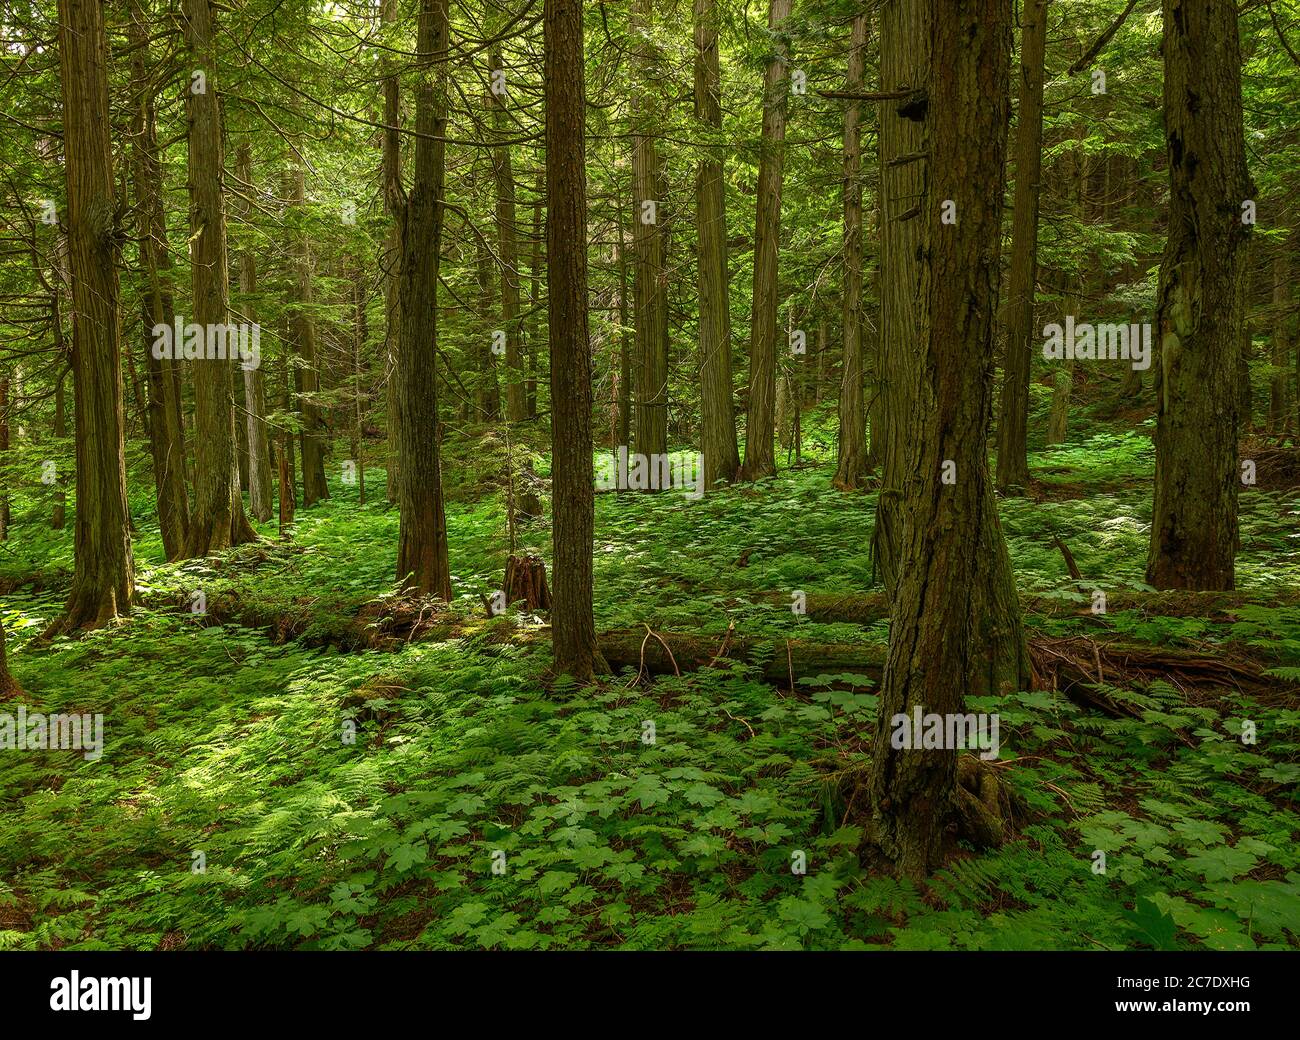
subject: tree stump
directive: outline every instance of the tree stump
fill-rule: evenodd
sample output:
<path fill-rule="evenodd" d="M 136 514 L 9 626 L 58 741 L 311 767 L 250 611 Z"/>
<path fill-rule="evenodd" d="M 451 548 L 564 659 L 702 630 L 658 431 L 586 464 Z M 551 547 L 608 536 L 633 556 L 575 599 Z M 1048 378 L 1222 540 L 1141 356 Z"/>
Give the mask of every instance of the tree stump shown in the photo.
<path fill-rule="evenodd" d="M 0 700 L 9 697 L 22 693 L 22 689 L 8 672 L 5 648 L 5 637 L 2 620 L 0 623 Z"/>
<path fill-rule="evenodd" d="M 551 598 L 547 582 L 544 562 L 540 557 L 532 555 L 512 555 L 508 558 L 503 589 L 506 603 L 510 605 L 523 600 L 528 610 L 549 610 L 551 605 Z"/>

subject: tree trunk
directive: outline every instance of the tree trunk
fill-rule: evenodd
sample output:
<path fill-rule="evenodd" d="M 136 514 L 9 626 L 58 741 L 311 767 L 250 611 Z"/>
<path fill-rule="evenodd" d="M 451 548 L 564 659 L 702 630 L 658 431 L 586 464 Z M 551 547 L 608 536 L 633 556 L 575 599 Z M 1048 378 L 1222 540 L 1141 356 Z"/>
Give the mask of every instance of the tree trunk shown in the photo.
<path fill-rule="evenodd" d="M 541 276 L 543 259 L 545 230 L 543 212 L 543 205 L 545 198 L 545 170 L 539 170 L 536 176 L 535 197 L 533 211 L 533 232 L 530 265 L 532 319 L 527 344 L 527 357 L 526 406 L 528 419 L 536 419 L 538 408 L 537 394 L 538 382 L 538 352 L 542 341 L 539 332 L 542 283 Z"/>
<path fill-rule="evenodd" d="M 141 313 L 148 388 L 149 423 L 157 508 L 164 550 L 169 562 L 179 559 L 183 553 L 189 521 L 189 507 L 184 464 L 184 451 L 172 358 L 155 358 L 152 348 L 154 326 L 172 326 L 175 316 L 169 276 L 170 262 L 163 201 L 154 94 L 146 78 L 149 60 L 146 15 L 138 0 L 131 7 L 132 77 L 139 94 L 133 124 L 133 176 L 137 206 Z"/>
<path fill-rule="evenodd" d="M 416 140 L 413 184 L 402 215 L 400 292 L 401 330 L 398 365 L 400 395 L 400 523 L 397 577 L 411 592 L 451 600 L 451 586 L 440 468 L 440 430 L 437 391 L 438 281 L 444 209 L 442 201 L 445 171 L 446 94 L 448 41 L 448 0 L 420 0 L 417 50 L 423 63 L 430 63 L 416 87 Z"/>
<path fill-rule="evenodd" d="M 629 313 L 628 300 L 628 268 L 625 232 L 625 218 L 622 205 L 617 206 L 619 293 L 619 311 L 620 333 L 618 381 L 618 432 L 616 443 L 611 447 L 631 446 L 632 359 L 635 346 L 635 333 Z"/>
<path fill-rule="evenodd" d="M 844 284 L 842 296 L 843 356 L 839 406 L 838 460 L 833 486 L 843 490 L 853 490 L 862 486 L 867 478 L 866 418 L 863 385 L 862 240 L 862 186 L 860 132 L 860 103 L 851 99 L 846 106 L 844 121 L 843 191 L 844 231 Z M 853 19 L 851 32 L 846 91 L 862 92 L 868 33 L 868 15 L 864 10 Z"/>
<path fill-rule="evenodd" d="M 1164 111 L 1171 186 L 1169 232 L 1160 272 L 1157 312 L 1159 355 L 1154 384 L 1157 403 L 1156 477 L 1146 583 L 1158 588 L 1233 589 L 1238 541 L 1237 500 L 1240 476 L 1237 442 L 1241 418 L 1240 363 L 1246 331 L 1245 304 L 1249 226 L 1242 223 L 1242 202 L 1256 198 L 1245 162 L 1237 9 L 1233 4 L 1202 4 L 1179 0 L 1164 0 Z"/>
<path fill-rule="evenodd" d="M 10 405 L 8 400 L 10 380 L 6 373 L 0 371 L 0 469 L 7 463 L 6 456 L 10 448 L 9 417 Z M 7 541 L 11 515 L 10 499 L 6 490 L 0 490 L 0 541 Z"/>
<path fill-rule="evenodd" d="M 1006 350 L 998 429 L 997 488 L 1002 491 L 1025 487 L 1029 481 L 1027 458 L 1027 424 L 1031 360 L 1035 342 L 1034 313 L 1041 170 L 1046 31 L 1049 0 L 1026 0 L 1022 12 L 1022 44 L 1019 113 L 1016 134 L 1016 166 L 1013 211 L 1012 251 L 1007 299 L 1007 327 Z"/>
<path fill-rule="evenodd" d="M 698 168 L 696 183 L 699 307 L 699 366 L 701 390 L 701 446 L 704 487 L 709 488 L 720 480 L 734 480 L 740 465 L 736 434 L 732 379 L 731 332 L 730 326 L 725 201 L 724 165 L 720 150 L 722 128 L 720 70 L 718 47 L 718 16 L 716 0 L 694 0 L 695 61 L 694 72 L 694 115 L 711 136 L 713 148 Z"/>
<path fill-rule="evenodd" d="M 244 422 L 247 451 L 246 469 L 248 476 L 250 511 L 257 520 L 264 522 L 270 520 L 273 511 L 272 480 L 266 418 L 265 381 L 261 366 L 243 370 L 245 410 Z M 246 320 L 256 321 L 253 300 L 257 291 L 257 268 L 256 257 L 251 249 L 245 248 L 240 255 L 240 291 L 245 301 Z M 243 192 L 253 193 L 251 146 L 246 142 L 240 145 L 237 155 L 237 178 Z M 240 213 L 247 219 L 250 205 L 244 201 L 239 204 Z"/>
<path fill-rule="evenodd" d="M 547 218 L 548 312 L 550 351 L 553 506 L 553 592 L 551 617 L 555 671 L 585 681 L 608 669 L 597 648 L 593 612 L 594 497 L 591 366 L 588 320 L 585 88 L 582 0 L 546 0 L 544 7 L 544 47 L 545 131 L 548 214 Z"/>
<path fill-rule="evenodd" d="M 519 422 L 527 417 L 525 377 L 520 347 L 519 310 L 519 280 L 516 213 L 516 193 L 510 146 L 498 143 L 491 152 L 496 198 L 496 225 L 500 270 L 500 302 L 501 328 L 505 335 L 506 413 L 508 421 Z M 509 137 L 511 130 L 507 115 L 505 94 L 490 91 L 489 96 L 493 109 L 494 130 L 498 139 Z M 499 46 L 490 57 L 490 69 L 504 71 L 504 64 Z"/>
<path fill-rule="evenodd" d="M 67 202 L 68 247 L 72 294 L 76 453 L 75 572 L 64 616 L 50 625 L 49 634 L 99 626 L 129 612 L 135 598 L 133 561 L 125 480 L 124 415 L 122 396 L 118 267 L 120 259 L 119 230 L 116 225 L 107 72 L 109 52 L 102 4 L 88 0 L 59 0 L 58 9 L 60 75 L 62 92 Z"/>
<path fill-rule="evenodd" d="M 401 224 L 406 202 L 401 178 L 400 125 L 400 87 L 398 75 L 390 69 L 384 77 L 384 127 L 382 135 L 382 186 L 386 211 L 391 221 L 384 252 L 385 327 L 384 351 L 387 459 L 386 466 L 386 498 L 389 503 L 397 503 L 399 498 L 399 463 L 400 399 L 397 376 L 397 356 L 400 340 L 400 300 L 399 269 L 402 255 Z M 396 22 L 398 15 L 398 0 L 382 0 L 381 19 L 385 24 Z"/>
<path fill-rule="evenodd" d="M 309 507 L 330 495 L 325 475 L 324 462 L 327 435 L 320 405 L 316 398 L 319 391 L 319 363 L 315 320 L 311 310 L 314 301 L 308 233 L 302 223 L 305 218 L 305 181 L 303 168 L 296 164 L 286 174 L 286 194 L 297 217 L 291 237 L 290 248 L 293 270 L 291 321 L 294 347 L 300 362 L 301 389 L 300 410 L 302 421 L 301 445 L 303 505 Z"/>
<path fill-rule="evenodd" d="M 740 479 L 749 480 L 775 475 L 774 430 L 778 323 L 777 324 L 780 226 L 786 113 L 788 102 L 788 46 L 780 28 L 792 11 L 792 0 L 769 0 L 769 28 L 773 37 L 773 51 L 765 73 L 764 94 L 756 207 L 753 292 L 750 345 L 748 398 L 744 462 Z"/>
<path fill-rule="evenodd" d="M 1273 434 L 1281 437 L 1285 432 L 1289 416 L 1287 393 L 1289 352 L 1286 333 L 1287 315 L 1290 280 L 1288 257 L 1289 241 L 1282 241 L 1277 245 L 1272 264 L 1273 283 L 1272 298 L 1274 313 L 1272 336 L 1272 373 L 1270 383 L 1270 422 Z"/>
<path fill-rule="evenodd" d="M 635 132 L 633 158 L 633 236 L 636 255 L 635 282 L 637 358 L 636 362 L 635 451 L 650 456 L 667 453 L 668 302 L 663 214 L 658 211 L 665 201 L 659 193 L 663 177 L 655 136 L 659 123 L 658 105 L 649 98 L 657 88 L 653 76 L 654 48 L 644 36 L 648 32 L 655 0 L 635 0 L 632 12 L 634 32 L 644 35 L 636 49 L 636 61 L 640 78 L 633 103 Z"/>
<path fill-rule="evenodd" d="M 876 843 L 902 875 L 919 879 L 939 865 L 955 795 L 957 751 L 892 747 L 890 720 L 897 714 L 963 712 L 964 695 L 1006 694 L 1026 686 L 1028 662 L 1010 563 L 997 519 L 987 459 L 988 419 L 992 395 L 1010 51 L 1010 7 L 999 0 L 927 0 L 907 11 L 895 1 L 885 12 L 881 31 L 890 34 L 931 25 L 929 59 L 924 113 L 913 102 L 904 109 L 924 116 L 927 189 L 919 199 L 918 232 L 923 241 L 914 305 L 917 352 L 915 408 L 901 418 L 910 464 L 900 484 L 901 560 L 908 561 L 892 595 L 892 623 L 869 780 Z M 898 45 L 916 46 L 917 38 L 888 41 L 887 76 L 897 75 Z M 956 224 L 941 220 L 949 202 L 956 204 Z"/>
<path fill-rule="evenodd" d="M 229 322 L 228 267 L 224 190 L 224 154 L 211 0 L 182 0 L 189 55 L 189 67 L 205 74 L 204 90 L 199 91 L 194 80 L 186 93 L 188 123 L 190 220 L 194 322 L 208 330 Z M 257 539 L 246 518 L 239 489 L 233 399 L 233 364 L 230 360 L 202 358 L 192 361 L 195 399 L 195 497 L 183 557 L 202 557 L 237 544 Z"/>

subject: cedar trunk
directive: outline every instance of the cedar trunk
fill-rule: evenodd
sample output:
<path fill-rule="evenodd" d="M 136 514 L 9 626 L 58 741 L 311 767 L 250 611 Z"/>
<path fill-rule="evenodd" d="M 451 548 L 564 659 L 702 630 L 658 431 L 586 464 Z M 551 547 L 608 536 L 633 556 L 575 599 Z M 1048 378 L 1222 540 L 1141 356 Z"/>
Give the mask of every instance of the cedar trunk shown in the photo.
<path fill-rule="evenodd" d="M 667 453 L 667 411 L 669 342 L 666 253 L 662 208 L 665 200 L 659 194 L 663 173 L 654 132 L 659 124 L 658 106 L 652 99 L 654 50 L 647 36 L 655 0 L 635 0 L 632 13 L 634 29 L 644 37 L 635 52 L 640 78 L 633 103 L 636 132 L 633 147 L 633 238 L 636 258 L 634 287 L 636 340 L 635 451 L 648 456 Z"/>
<path fill-rule="evenodd" d="M 1023 687 L 1028 668 L 1019 610 L 987 465 L 987 423 L 992 396 L 1010 46 L 1010 9 L 999 0 L 928 0 L 924 3 L 894 3 L 886 8 L 881 26 L 886 76 L 900 74 L 900 51 L 929 39 L 933 47 L 924 66 L 928 103 L 886 103 L 896 115 L 922 123 L 927 189 L 920 198 L 915 233 L 921 241 L 912 310 L 915 322 L 905 339 L 915 344 L 916 358 L 908 370 L 889 372 L 892 381 L 906 376 L 915 388 L 910 412 L 891 411 L 889 428 L 905 437 L 907 466 L 888 487 L 898 489 L 899 559 L 908 563 L 892 589 L 891 631 L 869 784 L 877 844 L 902 875 L 922 878 L 938 865 L 955 795 L 956 750 L 894 749 L 888 720 L 919 705 L 927 713 L 963 712 L 964 696 L 1006 693 Z M 940 223 L 945 199 L 956 203 L 957 224 Z M 955 464 L 955 482 L 942 480 L 947 462 Z M 891 207 L 885 219 L 899 219 Z"/>
<path fill-rule="evenodd" d="M 51 632 L 98 626 L 130 612 L 135 595 L 125 476 L 119 301 L 120 232 L 116 225 L 107 74 L 109 51 L 102 4 L 88 0 L 61 0 L 58 6 L 60 75 L 62 88 L 69 258 L 72 294 L 76 453 L 75 570 L 65 615 L 50 626 Z"/>
<path fill-rule="evenodd" d="M 1160 271 L 1156 333 L 1160 344 L 1154 384 L 1157 406 L 1155 491 L 1146 580 L 1156 588 L 1232 590 L 1238 541 L 1237 499 L 1240 477 L 1237 442 L 1242 413 L 1240 364 L 1247 339 L 1245 303 L 1249 225 L 1242 224 L 1242 202 L 1255 198 L 1245 159 L 1236 4 L 1164 0 L 1164 113 L 1171 188 L 1169 232 Z"/>
<path fill-rule="evenodd" d="M 586 682 L 607 668 L 597 649 L 593 613 L 594 488 L 592 419 L 591 356 L 588 331 L 587 224 L 585 141 L 585 93 L 582 0 L 546 0 L 544 11 L 545 138 L 548 210 L 546 226 L 549 281 L 548 308 L 550 352 L 553 506 L 552 632 L 555 670 Z"/>
<path fill-rule="evenodd" d="M 183 14 L 191 69 L 205 73 L 204 91 L 191 79 L 185 93 L 188 123 L 191 260 L 194 322 L 209 329 L 229 322 L 228 261 L 224 194 L 224 150 L 217 80 L 215 33 L 210 0 L 183 0 Z M 195 410 L 194 506 L 183 557 L 196 558 L 257 538 L 245 515 L 239 488 L 233 395 L 235 361 L 203 358 L 189 362 L 193 367 Z"/>
<path fill-rule="evenodd" d="M 400 342 L 397 369 L 400 396 L 399 461 L 400 524 L 397 579 L 417 594 L 452 599 L 440 467 L 440 437 L 436 371 L 438 323 L 438 284 L 443 216 L 442 194 L 445 176 L 446 70 L 449 25 L 447 0 L 421 0 L 417 47 L 423 68 L 416 89 L 416 140 L 413 183 L 402 215 L 400 293 Z"/>
<path fill-rule="evenodd" d="M 859 101 L 850 100 L 846 106 L 844 121 L 843 191 L 844 231 L 844 283 L 842 305 L 843 363 L 839 403 L 838 463 L 833 485 L 843 490 L 852 490 L 862 486 L 868 476 L 865 405 L 863 387 L 862 238 L 862 188 Z M 856 16 L 852 24 L 846 86 L 848 92 L 862 91 L 867 44 L 868 16 L 865 11 Z"/>
<path fill-rule="evenodd" d="M 769 0 L 769 22 L 774 48 L 765 73 L 764 96 L 756 205 L 753 285 L 745 453 L 741 479 L 750 480 L 775 475 L 775 405 L 778 327 L 777 323 L 780 225 L 786 114 L 788 103 L 788 45 L 780 28 L 792 10 L 792 0 Z"/>
<path fill-rule="evenodd" d="M 724 171 L 722 156 L 715 150 L 698 167 L 696 185 L 698 250 L 699 328 L 703 476 L 705 489 L 721 480 L 733 480 L 740 466 L 736 435 L 733 393 L 727 254 Z M 718 17 L 716 0 L 694 0 L 695 55 L 694 78 L 695 116 L 718 142 L 721 136 L 720 73 L 718 46 Z"/>

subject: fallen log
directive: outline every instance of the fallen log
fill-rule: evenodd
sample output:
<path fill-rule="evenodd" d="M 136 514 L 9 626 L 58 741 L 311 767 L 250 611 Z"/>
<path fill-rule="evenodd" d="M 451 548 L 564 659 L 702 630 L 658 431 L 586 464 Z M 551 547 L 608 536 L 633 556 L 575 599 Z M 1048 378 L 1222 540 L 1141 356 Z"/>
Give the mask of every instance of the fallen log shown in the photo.
<path fill-rule="evenodd" d="M 760 639 L 733 636 L 705 636 L 676 632 L 652 632 L 644 628 L 607 631 L 598 634 L 598 646 L 607 663 L 616 671 L 624 668 L 653 675 L 670 675 L 727 665 L 739 661 L 749 663 L 756 657 L 759 672 L 765 681 L 786 686 L 803 678 L 824 674 L 849 673 L 865 675 L 878 682 L 882 672 L 887 648 L 883 643 L 827 644 L 800 640 Z"/>
<path fill-rule="evenodd" d="M 1276 588 L 1226 592 L 1177 590 L 1149 592 L 1120 589 L 1106 592 L 1106 613 L 1128 610 L 1142 610 L 1149 614 L 1176 617 L 1211 617 L 1232 612 L 1248 605 L 1279 606 L 1300 605 L 1300 588 Z M 888 595 L 881 591 L 872 593 L 806 593 L 802 617 L 825 623 L 845 622 L 865 625 L 889 619 Z M 1104 621 L 1105 615 L 1093 615 L 1091 598 L 1077 600 L 1041 595 L 1021 597 L 1020 602 L 1024 612 L 1055 616 L 1074 615 Z M 792 607 L 792 592 L 761 592 L 752 597 L 757 602 Z"/>

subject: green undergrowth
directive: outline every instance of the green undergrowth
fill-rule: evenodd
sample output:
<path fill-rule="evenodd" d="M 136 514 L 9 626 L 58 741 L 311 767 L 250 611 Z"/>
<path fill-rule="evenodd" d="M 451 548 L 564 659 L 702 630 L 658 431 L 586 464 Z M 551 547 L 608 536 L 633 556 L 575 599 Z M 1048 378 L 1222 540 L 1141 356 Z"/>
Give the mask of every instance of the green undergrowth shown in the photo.
<path fill-rule="evenodd" d="M 1206 619 L 1113 612 L 1103 622 L 1126 641 L 1246 655 L 1271 671 L 1270 697 L 1161 678 L 1107 689 L 1130 716 L 1111 719 L 1048 691 L 970 703 L 1001 716 L 1000 774 L 1026 800 L 1012 841 L 995 853 L 964 852 L 922 888 L 859 867 L 860 813 L 845 775 L 864 763 L 875 723 L 876 693 L 868 677 L 835 673 L 777 689 L 747 662 L 644 684 L 624 674 L 588 690 L 544 682 L 545 648 L 500 641 L 477 598 L 498 586 L 508 550 L 502 493 L 461 484 L 447 511 L 458 611 L 481 621 L 473 635 L 362 653 L 309 644 L 391 589 L 398 516 L 382 502 L 383 472 L 372 470 L 364 508 L 352 486 L 298 517 L 292 543 L 267 542 L 208 561 L 166 566 L 141 511 L 140 581 L 149 603 L 123 624 L 37 649 L 30 640 L 59 608 L 60 587 L 20 588 L 2 600 L 12 666 L 31 710 L 104 713 L 105 750 L 97 762 L 74 751 L 2 753 L 0 776 L 0 948 L 980 948 L 1268 948 L 1300 945 L 1300 855 L 1295 797 L 1300 768 L 1300 609 L 1260 604 Z M 690 502 L 679 495 L 597 495 L 596 625 L 721 635 L 731 623 L 775 654 L 786 637 L 828 642 L 878 641 L 885 625 L 819 624 L 789 611 L 791 592 L 867 592 L 874 586 L 869 547 L 875 495 L 832 492 L 827 458 L 812 446 L 809 466 Z M 1034 457 L 1041 485 L 1087 482 L 1093 459 L 1108 475 L 1105 495 L 1003 500 L 1002 519 L 1022 592 L 1084 598 L 1087 588 L 1140 588 L 1151 487 L 1147 439 L 1099 435 Z M 1251 589 L 1294 588 L 1298 574 L 1294 496 L 1244 490 L 1240 585 Z M 197 588 L 264 614 L 302 612 L 305 637 L 278 645 L 267 630 L 210 620 L 177 607 Z M 34 520 L 16 528 L 11 546 L 33 534 L 48 553 L 0 552 L 0 575 L 60 570 L 72 530 L 50 534 Z M 1097 633 L 1082 618 L 1031 618 L 1044 639 Z M 518 549 L 549 553 L 546 522 L 520 528 Z M 1071 582 L 1052 532 L 1073 552 L 1085 583 Z"/>

